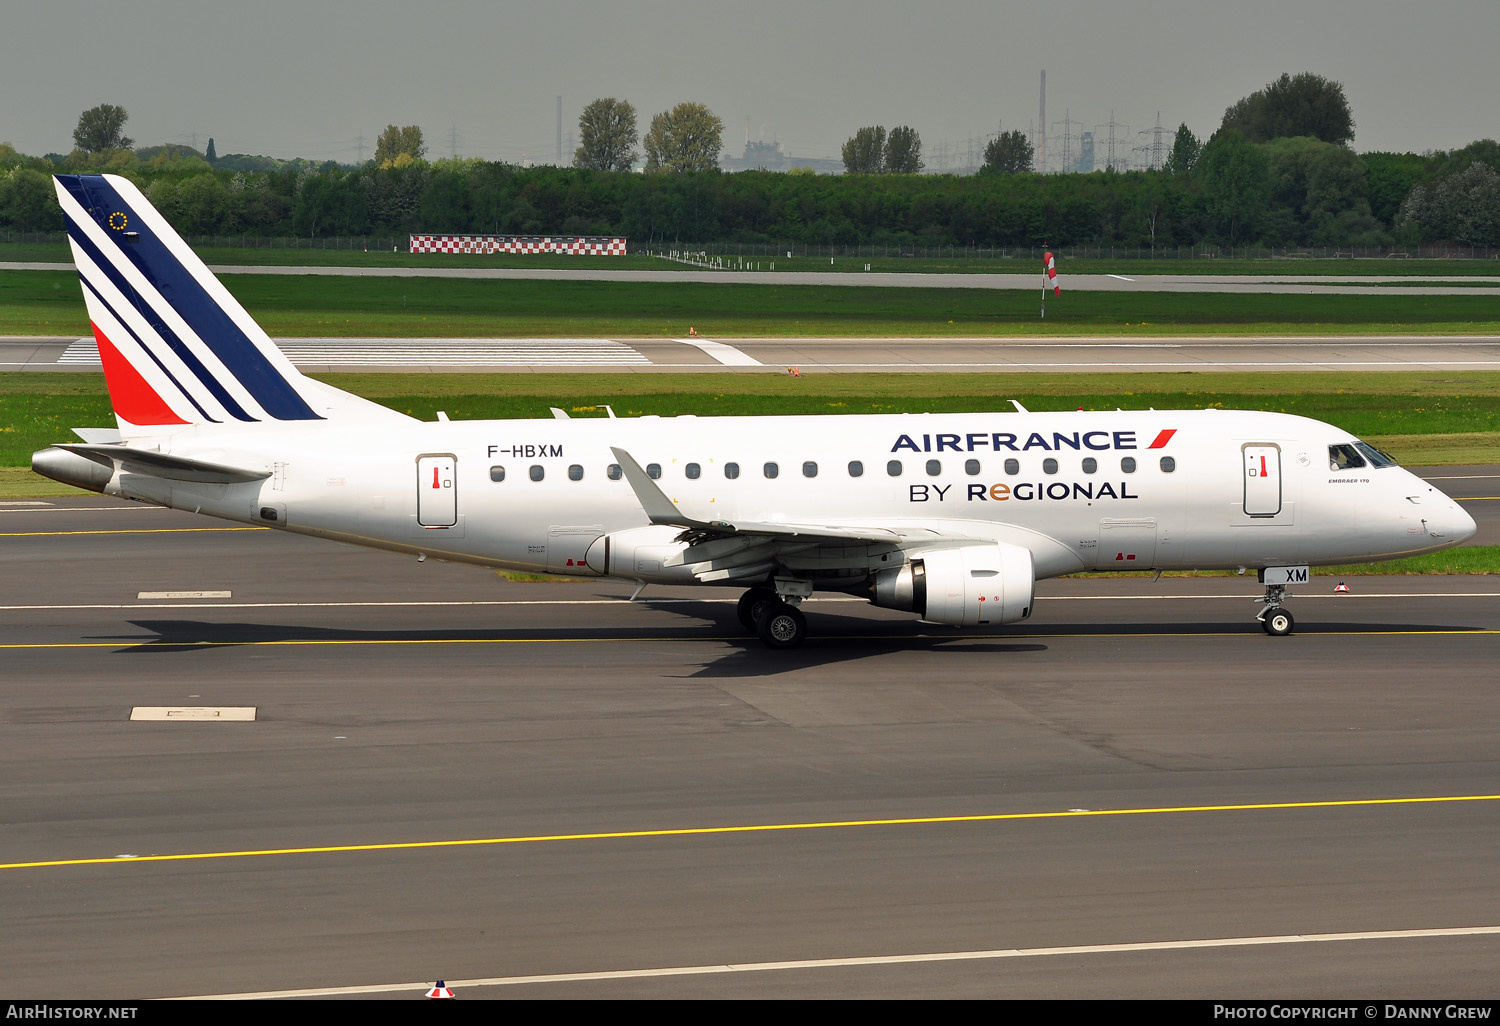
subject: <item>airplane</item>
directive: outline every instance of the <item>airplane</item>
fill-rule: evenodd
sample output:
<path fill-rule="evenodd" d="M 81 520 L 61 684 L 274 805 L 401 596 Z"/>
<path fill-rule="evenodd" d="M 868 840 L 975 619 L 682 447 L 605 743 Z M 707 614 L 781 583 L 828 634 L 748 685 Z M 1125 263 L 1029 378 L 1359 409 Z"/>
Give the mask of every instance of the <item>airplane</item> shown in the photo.
<path fill-rule="evenodd" d="M 619 579 L 637 586 L 697 584 L 745 589 L 736 609 L 742 625 L 772 649 L 795 648 L 809 633 L 800 603 L 817 590 L 852 594 L 932 623 L 969 627 L 1011 625 L 1033 614 L 1036 581 L 1081 571 L 1253 569 L 1265 589 L 1255 619 L 1269 636 L 1293 633 L 1286 589 L 1309 580 L 1311 566 L 1387 559 L 1446 549 L 1474 535 L 1477 525 L 1453 500 L 1345 430 L 1297 415 L 1225 410 L 1029 412 L 1013 400 L 1014 412 L 750 417 L 602 417 L 507 421 L 420 421 L 302 375 L 131 182 L 112 175 L 58 175 L 55 182 L 118 427 L 78 430 L 82 443 L 61 443 L 33 454 L 36 473 L 96 492 L 299 534 L 510 571 Z"/>

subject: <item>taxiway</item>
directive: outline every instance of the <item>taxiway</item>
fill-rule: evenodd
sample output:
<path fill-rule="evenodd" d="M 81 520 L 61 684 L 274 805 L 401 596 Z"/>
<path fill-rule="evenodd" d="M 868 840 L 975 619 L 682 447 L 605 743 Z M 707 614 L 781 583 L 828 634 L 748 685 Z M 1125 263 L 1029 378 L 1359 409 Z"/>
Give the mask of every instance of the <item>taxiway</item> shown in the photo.
<path fill-rule="evenodd" d="M 1500 590 L 1488 578 L 1360 577 L 1340 596 L 1325 576 L 1293 594 L 1299 633 L 1273 640 L 1256 628 L 1253 579 L 1142 577 L 1042 582 L 1034 618 L 1002 632 L 964 634 L 838 597 L 808 603 L 814 637 L 799 651 L 773 654 L 741 635 L 729 592 L 652 589 L 630 604 L 627 584 L 508 582 L 477 568 L 411 560 L 102 498 L 0 503 L 0 904 L 0 991 L 48 998 L 293 993 L 414 997 L 440 976 L 464 997 L 775 996 L 1195 997 L 1494 996 L 1500 924 L 1500 795 L 1496 795 Z M 1476 543 L 1495 543 L 1500 468 L 1432 470 L 1481 522 Z M 254 720 L 129 717 L 142 708 L 254 709 Z"/>

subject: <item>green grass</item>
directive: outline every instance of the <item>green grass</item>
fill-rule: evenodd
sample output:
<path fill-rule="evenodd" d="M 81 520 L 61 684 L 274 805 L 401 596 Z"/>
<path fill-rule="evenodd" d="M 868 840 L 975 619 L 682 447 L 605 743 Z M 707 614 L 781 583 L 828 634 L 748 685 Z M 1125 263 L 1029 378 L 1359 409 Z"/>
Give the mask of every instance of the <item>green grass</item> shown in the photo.
<path fill-rule="evenodd" d="M 1500 546 L 1464 546 L 1409 558 L 1367 563 L 1312 567 L 1313 579 L 1391 575 L 1467 575 L 1492 574 L 1500 572 Z M 1165 579 L 1242 576 L 1233 570 L 1210 570 L 1206 571 L 1165 571 L 1161 576 Z M 1066 576 L 1072 578 L 1139 578 L 1153 571 L 1146 570 L 1135 572 L 1083 572 Z M 1247 580 L 1254 585 L 1254 574 L 1246 574 Z"/>
<path fill-rule="evenodd" d="M 613 282 L 248 275 L 224 275 L 224 283 L 273 336 L 507 337 L 680 337 L 691 324 L 708 337 L 785 336 L 927 336 L 1261 334 L 1500 333 L 1500 295 L 1353 295 L 1079 292 L 1051 300 L 1046 320 L 1039 319 L 1039 294 L 1028 290 L 724 284 L 705 282 Z M 89 330 L 75 273 L 10 270 L 0 275 L 0 334 L 83 335 Z"/>
<path fill-rule="evenodd" d="M 13 499 L 23 499 L 93 495 L 97 493 L 58 483 L 33 473 L 29 466 L 0 466 L 0 500 Z"/>
<path fill-rule="evenodd" d="M 1140 257 L 1134 248 L 1120 247 L 1117 257 L 1075 258 L 1065 252 L 1058 257 L 1061 274 L 1125 273 L 1129 275 L 1292 275 L 1318 277 L 1383 275 L 1462 276 L 1498 274 L 1500 270 L 1492 260 L 1285 257 L 1260 260 Z M 210 266 L 245 265 L 383 267 L 541 267 L 629 269 L 694 268 L 637 252 L 624 257 L 596 257 L 393 253 L 389 250 L 222 247 L 195 247 L 195 251 Z M 798 256 L 786 260 L 784 250 L 755 256 L 722 256 L 727 266 L 742 261 L 786 273 L 821 271 L 862 273 L 867 263 L 875 273 L 1037 273 L 1040 285 L 1040 260 L 1036 257 L 963 257 L 842 256 L 838 257 Z M 0 243 L 0 262 L 71 262 L 70 250 L 61 238 L 55 243 Z M 674 244 L 657 244 L 654 248 L 682 248 Z"/>
<path fill-rule="evenodd" d="M 1358 564 L 1315 568 L 1314 573 L 1323 576 L 1364 576 L 1390 574 L 1491 574 L 1500 572 L 1500 546 L 1466 546 L 1420 556 L 1374 563 Z"/>

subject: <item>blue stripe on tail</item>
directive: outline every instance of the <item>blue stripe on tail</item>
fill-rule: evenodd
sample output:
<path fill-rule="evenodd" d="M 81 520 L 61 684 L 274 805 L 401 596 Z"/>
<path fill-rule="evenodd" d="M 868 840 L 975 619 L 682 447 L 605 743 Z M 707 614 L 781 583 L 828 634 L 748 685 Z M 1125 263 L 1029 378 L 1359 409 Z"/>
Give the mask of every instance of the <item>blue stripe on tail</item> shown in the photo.
<path fill-rule="evenodd" d="M 243 420 L 255 420 L 233 400 L 211 374 L 113 266 L 123 258 L 135 266 L 268 414 L 280 420 L 322 420 L 183 264 L 152 232 L 145 230 L 143 221 L 104 175 L 58 175 L 57 180 L 106 232 L 115 252 L 102 254 L 78 228 L 70 224 L 69 232 L 177 354 L 234 417 Z M 135 234 L 126 239 L 126 228 Z"/>

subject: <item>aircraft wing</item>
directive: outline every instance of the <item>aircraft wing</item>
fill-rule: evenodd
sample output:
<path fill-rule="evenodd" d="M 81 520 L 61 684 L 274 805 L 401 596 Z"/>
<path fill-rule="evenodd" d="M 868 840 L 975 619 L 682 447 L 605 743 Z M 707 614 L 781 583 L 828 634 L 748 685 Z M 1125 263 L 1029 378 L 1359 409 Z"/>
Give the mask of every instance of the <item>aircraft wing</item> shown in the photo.
<path fill-rule="evenodd" d="M 667 497 L 639 464 L 626 450 L 612 446 L 612 451 L 621 466 L 625 476 L 652 524 L 684 527 L 683 540 L 692 541 L 703 539 L 754 535 L 791 540 L 857 542 L 899 542 L 901 533 L 886 527 L 870 526 L 852 527 L 827 524 L 739 521 L 704 521 L 689 516 Z"/>
<path fill-rule="evenodd" d="M 743 521 L 706 521 L 692 517 L 673 503 L 627 451 L 613 446 L 612 451 L 652 525 L 683 527 L 677 540 L 687 543 L 685 550 L 667 560 L 665 565 L 688 565 L 700 581 L 761 578 L 776 568 L 810 560 L 825 568 L 846 562 L 851 566 L 866 567 L 871 548 L 896 550 L 917 542 L 938 546 L 969 541 L 919 525 L 863 525 Z"/>

